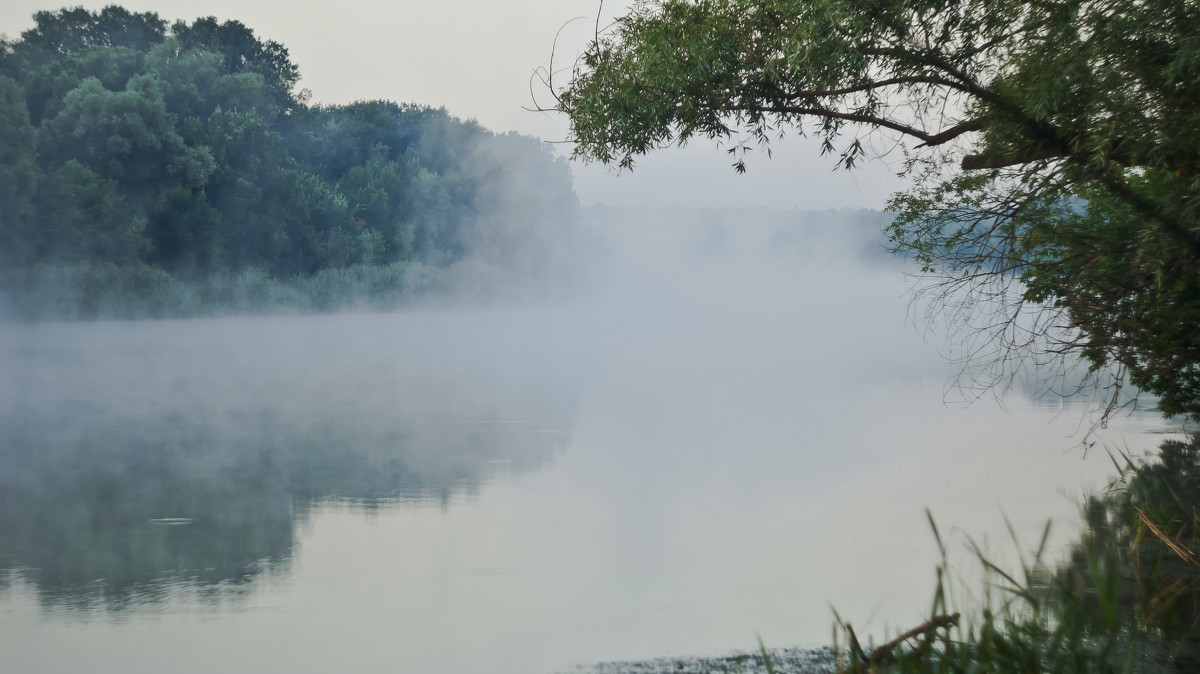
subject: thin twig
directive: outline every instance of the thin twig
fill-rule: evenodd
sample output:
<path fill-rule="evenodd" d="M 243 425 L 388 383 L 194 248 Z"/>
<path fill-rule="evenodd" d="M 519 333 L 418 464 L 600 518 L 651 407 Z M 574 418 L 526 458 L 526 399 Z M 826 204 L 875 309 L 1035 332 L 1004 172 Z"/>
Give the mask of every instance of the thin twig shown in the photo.
<path fill-rule="evenodd" d="M 957 626 L 961 616 L 957 612 L 952 614 L 937 616 L 925 623 L 904 633 L 875 649 L 871 656 L 864 661 L 868 664 L 879 664 L 887 657 L 896 657 L 890 652 L 909 639 L 925 634 L 934 630 Z"/>

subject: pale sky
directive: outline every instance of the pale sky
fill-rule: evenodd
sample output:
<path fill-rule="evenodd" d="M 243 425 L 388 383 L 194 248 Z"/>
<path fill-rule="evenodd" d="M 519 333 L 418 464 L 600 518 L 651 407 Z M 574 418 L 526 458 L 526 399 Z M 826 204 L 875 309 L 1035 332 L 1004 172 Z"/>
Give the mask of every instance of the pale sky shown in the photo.
<path fill-rule="evenodd" d="M 585 45 L 595 27 L 600 0 L 366 0 L 262 2 L 225 0 L 128 0 L 119 4 L 133 11 L 154 11 L 169 21 L 207 16 L 242 21 L 261 37 L 286 45 L 302 76 L 299 86 L 312 91 L 314 102 L 343 103 L 366 99 L 384 99 L 443 107 L 457 117 L 475 119 L 493 131 L 513 130 L 549 141 L 563 141 L 569 129 L 563 117 L 527 111 L 534 103 L 530 89 L 535 69 L 549 65 L 556 34 L 559 38 L 555 66 L 568 66 Z M 775 145 L 773 159 L 756 152 L 749 161 L 749 174 L 739 176 L 730 168 L 731 158 L 711 143 L 698 141 L 687 148 L 663 150 L 642 159 L 634 172 L 615 176 L 606 167 L 573 165 L 580 202 L 630 206 L 681 205 L 706 207 L 759 206 L 782 208 L 881 207 L 889 194 L 901 186 L 893 174 L 900 161 L 893 156 L 891 167 L 879 161 L 850 173 L 832 170 L 833 160 L 819 157 L 816 143 L 798 138 Z M 13 39 L 30 27 L 34 11 L 64 6 L 33 0 L 7 0 L 0 5 L 0 32 Z M 602 5 L 606 20 L 622 11 L 631 3 L 610 1 Z M 549 104 L 548 92 L 534 80 L 533 86 L 542 103 Z M 72 2 L 94 10 L 114 2 Z M 569 147 L 558 144 L 556 151 L 566 153 Z"/>

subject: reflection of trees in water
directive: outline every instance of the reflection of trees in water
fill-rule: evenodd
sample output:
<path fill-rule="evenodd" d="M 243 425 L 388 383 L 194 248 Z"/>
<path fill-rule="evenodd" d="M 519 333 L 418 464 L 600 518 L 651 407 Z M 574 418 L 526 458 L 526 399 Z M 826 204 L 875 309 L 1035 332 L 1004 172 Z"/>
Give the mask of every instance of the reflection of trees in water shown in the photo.
<path fill-rule="evenodd" d="M 541 424 L 439 423 L 361 416 L 356 413 L 299 414 L 276 408 L 208 415 L 122 413 L 64 409 L 38 410 L 21 405 L 0 414 L 0 569 L 13 569 L 36 590 L 42 602 L 61 606 L 117 608 L 160 599 L 171 592 L 190 591 L 199 599 L 225 599 L 261 573 L 286 572 L 295 540 L 294 525 L 318 501 L 335 498 L 369 506 L 399 499 L 434 499 L 444 506 L 455 491 L 472 491 L 497 470 L 531 471 L 548 461 L 565 436 L 563 427 Z"/>

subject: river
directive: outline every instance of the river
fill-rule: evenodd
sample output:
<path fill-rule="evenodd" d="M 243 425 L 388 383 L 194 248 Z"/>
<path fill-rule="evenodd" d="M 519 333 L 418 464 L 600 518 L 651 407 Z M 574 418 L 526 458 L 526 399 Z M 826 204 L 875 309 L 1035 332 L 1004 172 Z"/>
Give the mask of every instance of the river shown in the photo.
<path fill-rule="evenodd" d="M 929 603 L 938 553 L 924 510 L 936 518 L 963 578 L 971 577 L 968 535 L 1002 561 L 1035 547 L 1047 520 L 1053 520 L 1058 551 L 1077 529 L 1079 496 L 1104 487 L 1113 470 L 1106 448 L 1142 455 L 1173 428 L 1152 412 L 1123 414 L 1081 446 L 1090 425 L 1086 401 L 1038 400 L 1019 389 L 967 405 L 947 383 L 955 373 L 910 319 L 903 266 L 845 241 L 808 245 L 720 226 L 615 228 L 592 224 L 606 254 L 569 298 L 500 306 L 430 307 L 395 313 L 0 326 L 0 670 L 8 672 L 559 672 L 589 662 L 724 652 L 767 645 L 821 644 L 830 640 L 833 606 L 861 632 L 892 633 L 920 622 Z"/>

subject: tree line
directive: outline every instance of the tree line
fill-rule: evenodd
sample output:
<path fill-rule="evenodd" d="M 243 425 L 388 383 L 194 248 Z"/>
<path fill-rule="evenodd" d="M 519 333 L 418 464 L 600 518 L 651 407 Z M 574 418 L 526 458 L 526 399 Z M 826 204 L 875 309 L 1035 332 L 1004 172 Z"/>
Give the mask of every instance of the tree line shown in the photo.
<path fill-rule="evenodd" d="M 95 12 L 79 8 L 35 13 L 35 26 L 16 39 L 0 41 L 0 264 L 8 273 L 48 266 L 97 264 L 159 269 L 174 278 L 194 280 L 213 274 L 252 270 L 275 279 L 303 277 L 332 268 L 403 263 L 445 266 L 496 240 L 495 229 L 511 234 L 525 225 L 570 221 L 577 206 L 568 168 L 532 138 L 496 133 L 437 109 L 384 101 L 363 101 L 345 105 L 313 105 L 297 84 L 301 74 L 283 45 L 259 38 L 244 24 L 209 17 L 170 23 L 154 13 L 136 13 L 114 5 Z"/>

